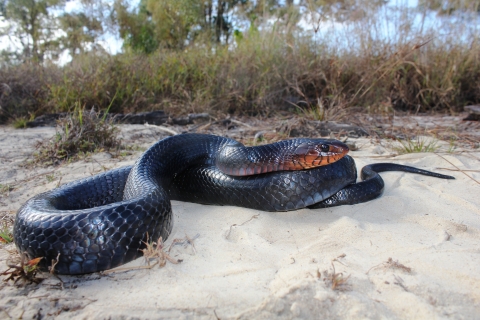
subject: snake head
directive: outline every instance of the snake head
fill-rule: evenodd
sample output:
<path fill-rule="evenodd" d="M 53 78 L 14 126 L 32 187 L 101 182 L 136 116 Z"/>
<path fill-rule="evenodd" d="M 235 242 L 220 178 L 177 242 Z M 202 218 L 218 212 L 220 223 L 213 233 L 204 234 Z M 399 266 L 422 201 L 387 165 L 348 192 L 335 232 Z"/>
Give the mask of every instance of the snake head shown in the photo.
<path fill-rule="evenodd" d="M 309 169 L 330 164 L 341 159 L 349 150 L 346 144 L 336 140 L 326 139 L 307 139 L 302 138 L 298 139 L 285 140 L 263 146 L 245 147 L 241 144 L 236 142 L 229 143 L 222 148 L 215 157 L 215 164 L 223 173 L 234 176 L 244 176 L 284 170 L 300 170 Z"/>
<path fill-rule="evenodd" d="M 349 149 L 347 145 L 337 140 L 329 139 L 313 139 L 299 145 L 298 145 L 294 152 L 292 159 L 296 166 L 300 166 L 304 169 L 308 169 L 320 166 L 328 165 L 341 159 L 348 153 Z"/>

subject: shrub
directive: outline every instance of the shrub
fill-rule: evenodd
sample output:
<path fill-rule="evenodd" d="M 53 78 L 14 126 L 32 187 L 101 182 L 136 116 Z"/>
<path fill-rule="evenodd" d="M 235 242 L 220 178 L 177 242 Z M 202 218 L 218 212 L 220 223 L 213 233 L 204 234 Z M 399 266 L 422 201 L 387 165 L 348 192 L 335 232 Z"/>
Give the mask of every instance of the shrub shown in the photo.
<path fill-rule="evenodd" d="M 74 111 L 66 117 L 59 120 L 58 122 L 56 135 L 50 140 L 46 142 L 40 142 L 37 146 L 38 151 L 35 155 L 35 163 L 52 164 L 54 165 L 66 160 L 74 158 L 81 154 L 85 154 L 91 152 L 117 150 L 120 148 L 120 142 L 117 137 L 117 129 L 112 122 L 113 120 L 106 117 L 106 114 L 102 116 L 93 110 L 85 112 L 84 108 L 77 107 Z"/>

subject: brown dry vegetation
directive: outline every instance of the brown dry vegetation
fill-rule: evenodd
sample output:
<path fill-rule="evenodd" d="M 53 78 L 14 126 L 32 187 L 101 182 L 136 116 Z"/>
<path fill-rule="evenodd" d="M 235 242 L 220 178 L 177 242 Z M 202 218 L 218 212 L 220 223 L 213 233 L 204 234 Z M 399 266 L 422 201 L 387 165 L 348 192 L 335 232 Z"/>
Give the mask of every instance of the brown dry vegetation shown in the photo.
<path fill-rule="evenodd" d="M 49 140 L 40 142 L 36 144 L 37 152 L 35 155 L 35 160 L 31 163 L 42 163 L 48 165 L 56 165 L 64 161 L 89 152 L 118 150 L 122 146 L 117 136 L 117 129 L 113 124 L 113 119 L 101 115 L 93 109 L 89 111 L 84 110 L 84 108 L 77 107 L 74 112 L 57 121 L 57 130 L 56 135 Z"/>
<path fill-rule="evenodd" d="M 103 111 L 111 104 L 111 112 L 130 112 L 163 110 L 179 114 L 206 111 L 214 113 L 258 114 L 269 115 L 278 110 L 287 110 L 323 119 L 326 110 L 358 107 L 368 112 L 390 112 L 394 109 L 415 112 L 438 111 L 452 113 L 463 110 L 464 105 L 480 102 L 480 37 L 458 25 L 451 25 L 451 34 L 439 34 L 432 30 L 417 31 L 401 27 L 394 39 L 379 40 L 377 27 L 382 23 L 378 20 L 369 20 L 344 31 L 312 37 L 288 32 L 289 26 L 248 33 L 233 46 L 196 45 L 180 51 L 162 49 L 150 55 L 127 53 L 114 56 L 99 53 L 80 56 L 64 67 L 49 64 L 42 66 L 27 64 L 0 68 L 0 90 L 1 121 L 51 112 L 68 111 L 76 104 Z M 400 27 L 412 18 L 406 17 L 404 21 L 397 21 Z"/>

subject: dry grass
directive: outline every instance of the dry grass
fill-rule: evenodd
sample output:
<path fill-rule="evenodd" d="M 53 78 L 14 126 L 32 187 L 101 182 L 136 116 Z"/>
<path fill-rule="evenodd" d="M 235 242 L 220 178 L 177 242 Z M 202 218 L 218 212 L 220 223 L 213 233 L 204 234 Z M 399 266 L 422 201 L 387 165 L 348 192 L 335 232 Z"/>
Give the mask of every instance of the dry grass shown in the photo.
<path fill-rule="evenodd" d="M 173 264 L 177 264 L 182 262 L 183 260 L 174 258 L 169 255 L 167 251 L 165 251 L 166 247 L 161 236 L 156 242 L 149 240 L 149 237 L 147 233 L 147 241 L 143 243 L 145 244 L 145 248 L 140 250 L 144 256 L 145 264 L 144 266 L 132 267 L 122 267 L 109 270 L 103 271 L 104 274 L 129 271 L 135 270 L 150 269 L 156 266 L 163 267 L 166 265 L 167 261 Z M 189 244 L 194 248 L 193 241 L 187 235 L 185 239 L 174 239 L 168 251 L 170 251 L 171 247 L 176 243 L 185 241 Z M 153 261 L 153 264 L 150 263 Z"/>
<path fill-rule="evenodd" d="M 150 267 L 150 263 L 153 259 L 155 261 L 152 267 L 158 264 L 160 268 L 161 267 L 165 266 L 167 261 L 168 261 L 174 264 L 178 264 L 182 260 L 173 259 L 165 250 L 165 246 L 163 241 L 161 237 L 160 237 L 157 242 L 148 242 L 150 241 L 145 242 L 146 248 L 141 250 L 143 254 L 146 264 Z"/>
<path fill-rule="evenodd" d="M 0 274 L 0 275 L 4 276 L 8 276 L 3 280 L 7 282 L 11 280 L 16 284 L 20 280 L 22 280 L 23 284 L 30 283 L 39 283 L 44 279 L 36 277 L 38 270 L 38 263 L 41 261 L 42 257 L 37 258 L 29 260 L 26 255 L 20 255 L 7 263 L 8 269 Z"/>
<path fill-rule="evenodd" d="M 50 94 L 50 85 L 59 81 L 61 77 L 61 68 L 51 65 L 40 66 L 32 64 L 21 64 L 23 65 L 5 66 L 0 66 L 0 123 L 8 121 L 13 121 L 17 119 L 28 119 L 37 115 L 54 111 L 47 106 L 48 98 Z"/>
<path fill-rule="evenodd" d="M 401 270 L 407 273 L 412 273 L 412 268 L 406 266 L 398 262 L 398 260 L 396 261 L 389 257 L 388 260 L 382 263 L 372 267 L 365 273 L 368 274 L 371 270 L 379 268 L 390 269 L 394 269 Z"/>
<path fill-rule="evenodd" d="M 342 291 L 350 289 L 349 285 L 348 284 L 348 280 L 350 277 L 350 275 L 346 276 L 345 277 L 343 273 L 338 273 L 335 271 L 335 267 L 333 262 L 333 260 L 331 264 L 333 271 L 324 270 L 323 275 L 323 281 L 333 290 L 338 290 Z M 321 279 L 322 275 L 318 269 L 317 271 L 317 277 Z"/>
<path fill-rule="evenodd" d="M 113 124 L 113 120 L 92 110 L 86 111 L 82 108 L 77 108 L 74 112 L 70 114 L 65 118 L 59 120 L 56 134 L 51 140 L 37 144 L 37 152 L 35 155 L 34 163 L 40 163 L 48 165 L 52 164 L 55 165 L 63 161 L 74 158 L 81 154 L 86 154 L 92 152 L 118 150 L 121 144 L 117 137 L 117 129 Z"/>
<path fill-rule="evenodd" d="M 421 22 L 414 25 L 415 15 L 405 8 L 405 12 L 376 11 L 368 12 L 360 19 L 344 22 L 341 28 L 330 29 L 328 24 L 313 24 L 315 34 L 293 30 L 292 25 L 279 23 L 261 31 L 247 32 L 231 47 L 221 47 L 198 43 L 181 51 L 161 49 L 148 56 L 130 53 L 113 56 L 98 53 L 79 57 L 64 67 L 23 65 L 0 69 L 2 117 L 9 120 L 47 112 L 71 111 L 76 104 L 91 106 L 104 110 L 110 105 L 112 112 L 135 112 L 161 109 L 176 114 L 198 112 L 272 115 L 279 110 L 285 110 L 318 120 L 327 120 L 332 117 L 341 118 L 344 109 L 354 107 L 367 112 L 391 113 L 393 109 L 414 112 L 437 111 L 454 113 L 462 110 L 464 105 L 480 103 L 480 38 L 473 25 L 467 23 L 443 22 L 440 26 Z M 385 21 L 391 22 L 391 31 L 385 32 Z"/>

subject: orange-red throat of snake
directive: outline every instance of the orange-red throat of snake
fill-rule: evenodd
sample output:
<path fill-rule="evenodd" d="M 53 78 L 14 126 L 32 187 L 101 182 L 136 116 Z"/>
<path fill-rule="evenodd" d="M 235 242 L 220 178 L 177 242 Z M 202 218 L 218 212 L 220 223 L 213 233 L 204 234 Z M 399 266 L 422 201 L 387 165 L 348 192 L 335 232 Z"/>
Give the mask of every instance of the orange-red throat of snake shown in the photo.
<path fill-rule="evenodd" d="M 325 140 L 325 142 L 316 144 L 308 143 L 302 144 L 297 147 L 290 161 L 284 161 L 284 170 L 298 170 L 307 169 L 327 165 L 337 161 L 344 157 L 349 151 L 348 145 L 336 140 Z"/>

